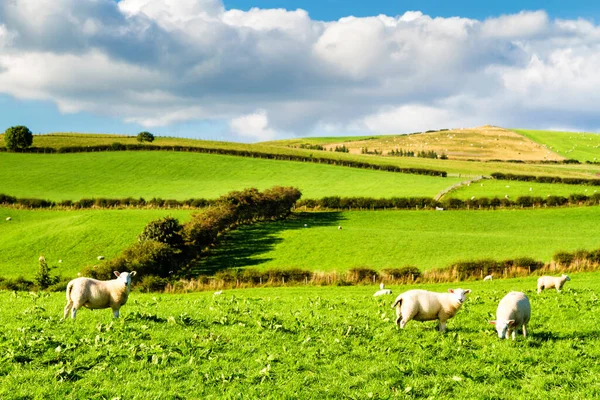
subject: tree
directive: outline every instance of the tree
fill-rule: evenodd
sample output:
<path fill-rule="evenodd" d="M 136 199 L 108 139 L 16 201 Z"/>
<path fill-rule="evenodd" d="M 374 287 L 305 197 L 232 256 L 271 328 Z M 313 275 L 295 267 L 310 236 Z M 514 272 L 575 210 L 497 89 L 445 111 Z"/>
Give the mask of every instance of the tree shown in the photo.
<path fill-rule="evenodd" d="M 138 142 L 152 142 L 154 139 L 154 135 L 149 132 L 145 131 L 138 133 L 137 138 Z"/>
<path fill-rule="evenodd" d="M 14 126 L 7 129 L 5 133 L 4 139 L 5 143 L 7 149 L 12 150 L 23 149 L 27 148 L 31 146 L 33 142 L 33 135 L 31 131 L 25 126 Z"/>

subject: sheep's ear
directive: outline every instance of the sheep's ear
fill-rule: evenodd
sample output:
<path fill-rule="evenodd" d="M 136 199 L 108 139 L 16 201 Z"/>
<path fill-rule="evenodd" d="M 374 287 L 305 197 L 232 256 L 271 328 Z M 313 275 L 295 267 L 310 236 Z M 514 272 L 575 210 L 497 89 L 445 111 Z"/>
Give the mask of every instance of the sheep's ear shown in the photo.
<path fill-rule="evenodd" d="M 487 322 L 491 323 L 489 324 L 496 325 L 496 321 L 494 320 L 490 321 Z"/>
<path fill-rule="evenodd" d="M 454 289 L 448 289 L 449 294 L 450 293 L 454 293 Z"/>
<path fill-rule="evenodd" d="M 464 289 L 464 294 L 468 294 L 471 293 L 471 289 L 466 289 L 465 291 Z"/>
<path fill-rule="evenodd" d="M 113 272 L 117 278 L 118 277 L 120 276 L 120 272 L 116 271 L 113 271 Z"/>
<path fill-rule="evenodd" d="M 131 273 L 130 271 L 130 276 L 132 276 L 132 277 L 136 275 L 136 271 L 132 271 Z"/>
<path fill-rule="evenodd" d="M 510 326 L 514 325 L 515 321 L 516 320 L 509 320 L 508 319 L 507 324 Z"/>

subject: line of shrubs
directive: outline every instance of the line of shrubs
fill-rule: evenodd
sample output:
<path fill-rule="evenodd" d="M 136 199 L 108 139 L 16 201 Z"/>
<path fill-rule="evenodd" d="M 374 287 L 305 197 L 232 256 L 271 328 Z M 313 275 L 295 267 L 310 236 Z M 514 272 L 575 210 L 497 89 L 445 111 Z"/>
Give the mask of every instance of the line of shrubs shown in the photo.
<path fill-rule="evenodd" d="M 77 209 L 100 208 L 199 208 L 203 208 L 213 204 L 218 200 L 212 199 L 195 198 L 182 200 L 155 198 L 147 200 L 143 198 L 133 198 L 131 197 L 118 199 L 104 198 L 85 198 L 75 201 L 71 200 L 55 201 L 31 198 L 20 198 L 0 193 L 0 204 L 5 205 L 18 206 L 24 208 L 52 208 L 56 207 Z"/>
<path fill-rule="evenodd" d="M 439 201 L 426 197 L 416 197 L 402 198 L 398 197 L 388 198 L 348 197 L 330 196 L 319 199 L 301 199 L 296 204 L 296 209 L 303 208 L 307 209 L 362 210 L 407 209 L 450 209 L 454 210 L 463 209 L 515 208 L 532 207 L 556 207 L 574 205 L 584 205 L 591 206 L 600 204 L 600 192 L 589 196 L 577 194 L 572 194 L 567 197 L 559 196 L 540 197 L 536 196 L 521 196 L 513 200 L 506 198 L 489 198 L 485 197 L 465 200 L 454 198 L 444 199 Z"/>
<path fill-rule="evenodd" d="M 261 192 L 254 188 L 231 192 L 219 198 L 202 212 L 191 215 L 190 221 L 181 225 L 176 218 L 168 217 L 149 222 L 138 237 L 137 242 L 127 248 L 116 258 L 96 266 L 87 266 L 80 274 L 98 279 L 110 279 L 113 271 L 137 271 L 138 277 L 154 276 L 160 278 L 183 276 L 190 274 L 195 260 L 203 255 L 207 249 L 219 242 L 227 231 L 234 229 L 241 225 L 285 218 L 290 214 L 295 203 L 301 197 L 301 191 L 292 187 L 274 187 Z"/>
<path fill-rule="evenodd" d="M 191 152 L 227 155 L 256 158 L 291 161 L 310 162 L 357 168 L 378 170 L 401 173 L 447 177 L 447 171 L 418 168 L 404 168 L 392 165 L 383 165 L 351 160 L 338 160 L 326 157 L 319 157 L 296 155 L 289 155 L 269 153 L 255 151 L 187 146 L 163 146 L 143 144 L 128 144 L 114 143 L 109 145 L 79 146 L 71 146 L 58 148 L 44 147 L 32 147 L 24 149 L 17 149 L 16 152 L 33 153 L 67 153 L 90 152 L 113 151 L 168 151 Z M 0 151 L 6 151 L 5 147 L 4 149 Z"/>
<path fill-rule="evenodd" d="M 600 179 L 573 178 L 554 176 L 545 176 L 523 175 L 496 172 L 491 174 L 492 177 L 499 180 L 505 180 L 522 181 L 542 183 L 558 183 L 576 185 L 581 185 L 600 186 Z"/>
<path fill-rule="evenodd" d="M 485 162 L 502 162 L 511 163 L 534 164 L 582 164 L 579 160 L 574 159 L 554 160 L 527 160 L 527 161 L 516 159 L 511 159 L 507 160 L 501 159 L 490 159 Z M 471 161 L 479 161 L 477 160 L 468 160 Z"/>
<path fill-rule="evenodd" d="M 320 199 L 302 199 L 297 201 L 294 207 L 307 209 L 362 210 L 407 209 L 430 209 L 441 208 L 454 210 L 458 209 L 544 207 L 557 207 L 573 205 L 585 205 L 590 206 L 600 204 L 600 193 L 596 193 L 589 196 L 581 194 L 572 194 L 567 197 L 561 196 L 520 196 L 513 200 L 506 198 L 489 198 L 485 197 L 465 200 L 454 198 L 448 198 L 440 201 L 427 197 L 398 197 L 386 198 L 326 196 Z M 154 198 L 149 200 L 131 198 L 115 199 L 99 198 L 81 199 L 77 201 L 67 200 L 56 202 L 42 199 L 20 198 L 0 193 L 0 205 L 13 206 L 30 209 L 59 207 L 76 209 L 103 208 L 149 208 L 172 209 L 181 208 L 198 209 L 216 205 L 219 199 L 204 199 L 200 198 L 181 200 Z"/>

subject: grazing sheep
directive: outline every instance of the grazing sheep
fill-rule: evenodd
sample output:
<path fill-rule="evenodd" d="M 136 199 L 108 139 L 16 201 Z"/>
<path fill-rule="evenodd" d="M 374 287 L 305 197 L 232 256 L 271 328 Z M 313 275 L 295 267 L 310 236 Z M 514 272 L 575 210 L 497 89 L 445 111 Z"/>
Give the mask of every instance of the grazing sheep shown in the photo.
<path fill-rule="evenodd" d="M 338 230 L 341 230 L 342 228 L 342 226 L 338 226 Z"/>
<path fill-rule="evenodd" d="M 105 257 L 103 256 L 98 256 L 97 259 L 100 260 L 104 260 Z"/>
<path fill-rule="evenodd" d="M 413 319 L 419 321 L 439 320 L 438 327 L 440 332 L 444 332 L 446 328 L 446 321 L 454 316 L 466 299 L 466 295 L 472 291 L 469 289 L 449 289 L 447 293 L 440 293 L 425 291 L 427 290 L 410 290 L 399 295 L 393 304 L 392 308 L 396 307 L 396 312 L 397 316 L 396 323 L 400 328 L 404 328 L 407 322 Z"/>
<path fill-rule="evenodd" d="M 115 319 L 119 317 L 119 308 L 126 303 L 130 292 L 131 278 L 136 275 L 136 271 L 120 273 L 114 270 L 117 279 L 105 281 L 82 277 L 71 280 L 67 285 L 66 294 L 67 303 L 64 309 L 64 319 L 66 319 L 69 312 L 72 308 L 71 318 L 75 319 L 77 310 L 83 306 L 92 309 L 97 309 L 112 308 Z"/>
<path fill-rule="evenodd" d="M 510 292 L 500 301 L 496 313 L 496 321 L 488 321 L 495 326 L 500 339 L 508 338 L 512 335 L 512 339 L 516 340 L 516 332 L 519 327 L 522 327 L 523 336 L 527 337 L 527 326 L 529 322 L 531 313 L 531 306 L 528 298 L 523 292 Z"/>
<path fill-rule="evenodd" d="M 484 281 L 492 281 L 493 279 L 493 278 L 492 274 L 485 276 L 483 280 Z"/>
<path fill-rule="evenodd" d="M 7 216 L 6 221 L 9 221 L 13 218 L 9 217 L 8 217 Z"/>
<path fill-rule="evenodd" d="M 384 295 L 391 295 L 392 293 L 393 292 L 389 289 L 385 289 L 384 283 L 381 283 L 380 286 L 380 290 L 376 292 L 373 296 L 376 297 Z"/>
<path fill-rule="evenodd" d="M 542 290 L 547 289 L 556 288 L 557 292 L 560 292 L 563 286 L 566 281 L 570 281 L 570 279 L 567 275 L 563 274 L 559 277 L 545 276 L 540 277 L 537 282 L 537 293 L 540 294 Z"/>

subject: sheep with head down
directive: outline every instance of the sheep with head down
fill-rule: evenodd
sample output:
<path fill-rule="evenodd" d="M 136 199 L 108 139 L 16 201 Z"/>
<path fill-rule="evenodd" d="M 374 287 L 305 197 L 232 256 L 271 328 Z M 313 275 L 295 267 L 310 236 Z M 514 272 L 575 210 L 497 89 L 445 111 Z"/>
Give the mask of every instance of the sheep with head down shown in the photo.
<path fill-rule="evenodd" d="M 397 316 L 396 323 L 400 328 L 404 328 L 406 324 L 411 320 L 422 321 L 439 320 L 438 328 L 440 332 L 444 332 L 446 328 L 446 323 L 448 319 L 452 318 L 461 307 L 466 299 L 466 295 L 470 293 L 470 289 L 462 289 L 449 289 L 447 293 L 430 292 L 425 290 L 410 290 L 399 295 L 393 304 L 392 308 L 396 307 L 396 312 Z"/>
<path fill-rule="evenodd" d="M 500 339 L 508 338 L 512 335 L 512 339 L 515 340 L 517 328 L 521 327 L 524 338 L 527 336 L 527 326 L 529 322 L 531 313 L 531 306 L 528 298 L 523 292 L 510 292 L 500 301 L 496 312 L 496 321 L 488 321 L 495 326 Z"/>
<path fill-rule="evenodd" d="M 117 278 L 112 280 L 103 281 L 90 278 L 82 277 L 71 280 L 67 285 L 66 294 L 67 303 L 64 309 L 64 319 L 67 318 L 69 311 L 71 311 L 71 318 L 75 319 L 78 308 L 85 307 L 91 309 L 98 309 L 111 308 L 115 318 L 119 318 L 119 310 L 127 301 L 131 286 L 131 277 L 135 276 L 137 272 L 133 271 L 130 273 L 113 271 Z"/>

